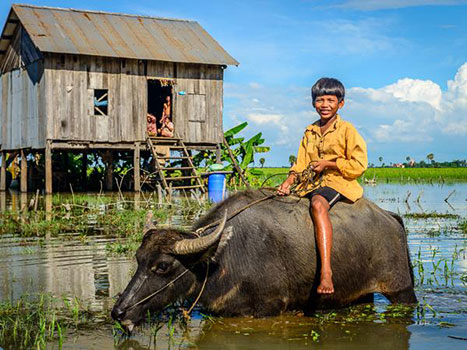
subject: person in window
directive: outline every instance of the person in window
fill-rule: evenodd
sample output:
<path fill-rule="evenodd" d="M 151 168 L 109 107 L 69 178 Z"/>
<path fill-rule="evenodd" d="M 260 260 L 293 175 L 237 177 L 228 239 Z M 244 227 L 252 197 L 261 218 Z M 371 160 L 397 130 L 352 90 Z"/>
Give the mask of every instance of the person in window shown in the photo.
<path fill-rule="evenodd" d="M 166 96 L 166 102 L 164 103 L 162 116 L 161 121 L 161 127 L 158 131 L 159 135 L 163 136 L 164 137 L 173 137 L 174 135 L 174 126 L 170 118 L 171 108 L 171 101 L 170 96 Z"/>
<path fill-rule="evenodd" d="M 149 136 L 155 136 L 157 135 L 156 118 L 153 114 L 149 113 L 147 115 L 147 131 Z"/>

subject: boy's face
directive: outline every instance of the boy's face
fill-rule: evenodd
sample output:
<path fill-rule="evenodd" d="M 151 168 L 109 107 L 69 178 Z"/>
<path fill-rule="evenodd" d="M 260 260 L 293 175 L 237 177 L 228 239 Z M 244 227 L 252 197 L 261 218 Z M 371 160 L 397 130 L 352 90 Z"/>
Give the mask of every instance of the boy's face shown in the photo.
<path fill-rule="evenodd" d="M 336 115 L 338 110 L 344 106 L 344 100 L 339 102 L 338 98 L 334 95 L 322 95 L 324 96 L 319 96 L 315 99 L 314 106 L 317 112 L 322 119 L 330 119 Z"/>

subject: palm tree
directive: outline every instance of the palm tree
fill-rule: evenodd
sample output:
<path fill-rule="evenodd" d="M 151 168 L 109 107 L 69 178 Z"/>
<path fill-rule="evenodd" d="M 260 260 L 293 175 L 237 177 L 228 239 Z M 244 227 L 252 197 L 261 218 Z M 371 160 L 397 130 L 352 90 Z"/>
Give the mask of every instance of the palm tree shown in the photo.
<path fill-rule="evenodd" d="M 265 162 L 265 158 L 260 158 L 259 161 L 260 165 L 261 163 L 261 168 L 263 168 Z"/>
<path fill-rule="evenodd" d="M 434 159 L 434 155 L 435 154 L 431 153 L 426 156 L 427 160 L 429 160 L 433 166 L 435 163 Z"/>
<path fill-rule="evenodd" d="M 289 162 L 292 167 L 296 162 L 297 160 L 296 156 L 292 155 L 290 155 L 289 158 Z"/>
<path fill-rule="evenodd" d="M 381 156 L 379 156 L 378 160 L 379 160 L 381 164 L 383 164 L 382 161 L 383 161 L 383 157 Z M 380 166 L 383 167 L 383 165 Z"/>
<path fill-rule="evenodd" d="M 406 159 L 407 162 L 410 162 L 411 158 L 410 156 L 407 156 Z"/>

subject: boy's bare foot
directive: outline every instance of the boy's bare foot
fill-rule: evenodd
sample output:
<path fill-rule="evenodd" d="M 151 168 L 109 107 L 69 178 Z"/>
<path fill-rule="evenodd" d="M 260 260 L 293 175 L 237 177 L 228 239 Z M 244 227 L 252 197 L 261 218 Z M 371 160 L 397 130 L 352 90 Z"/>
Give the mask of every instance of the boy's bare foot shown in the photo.
<path fill-rule="evenodd" d="M 330 294 L 334 293 L 334 288 L 332 280 L 332 274 L 333 273 L 330 272 L 326 273 L 322 273 L 321 276 L 320 284 L 317 289 L 318 294 Z"/>

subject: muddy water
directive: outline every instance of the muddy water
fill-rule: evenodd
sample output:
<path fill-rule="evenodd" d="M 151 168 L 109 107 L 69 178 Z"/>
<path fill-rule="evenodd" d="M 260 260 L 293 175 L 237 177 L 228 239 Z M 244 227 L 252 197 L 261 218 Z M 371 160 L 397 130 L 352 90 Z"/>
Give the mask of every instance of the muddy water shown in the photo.
<path fill-rule="evenodd" d="M 404 218 L 417 282 L 417 294 L 421 306 L 412 310 L 395 310 L 382 296 L 377 295 L 374 304 L 340 310 L 311 317 L 303 317 L 292 315 L 263 319 L 240 318 L 215 320 L 205 319 L 199 314 L 195 314 L 187 327 L 176 326 L 172 332 L 165 324 L 154 337 L 154 327 L 141 328 L 131 339 L 122 339 L 115 344 L 110 325 L 70 335 L 64 345 L 64 349 L 155 349 L 195 347 L 203 349 L 299 349 L 303 348 L 348 349 L 374 348 L 387 349 L 466 349 L 467 342 L 452 337 L 467 338 L 467 295 L 466 291 L 467 261 L 467 248 L 466 237 L 458 228 L 458 221 L 467 219 L 467 183 L 450 185 L 402 185 L 390 184 L 365 187 L 365 195 L 384 208 L 401 214 L 434 212 L 454 214 L 459 218 L 428 218 L 422 219 Z M 26 239 L 5 235 L 0 238 L 0 300 L 13 300 L 26 293 L 48 292 L 58 297 L 78 297 L 84 307 L 96 312 L 109 310 L 113 302 L 112 297 L 125 287 L 135 267 L 133 259 L 106 253 L 105 247 L 113 238 L 98 236 L 91 237 L 67 236 L 66 240 L 60 237 L 44 240 Z M 447 203 L 443 200 L 454 190 Z M 7 198 L 7 207 L 12 200 Z M 174 223 L 183 223 L 175 218 Z"/>

